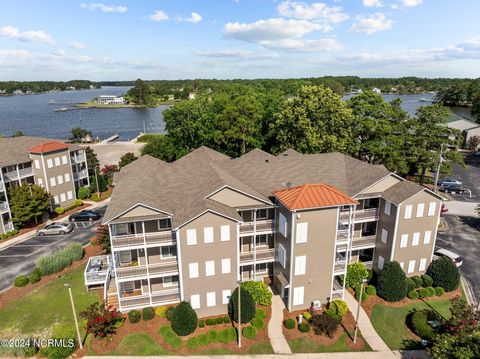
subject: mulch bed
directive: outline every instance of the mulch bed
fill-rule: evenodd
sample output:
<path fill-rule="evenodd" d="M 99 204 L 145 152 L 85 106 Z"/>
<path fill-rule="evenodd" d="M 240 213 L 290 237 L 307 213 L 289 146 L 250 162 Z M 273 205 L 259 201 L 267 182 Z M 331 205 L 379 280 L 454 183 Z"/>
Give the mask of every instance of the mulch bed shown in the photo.
<path fill-rule="evenodd" d="M 85 247 L 85 253 L 84 257 L 80 260 L 75 262 L 70 266 L 61 271 L 47 276 L 43 276 L 39 282 L 33 284 L 29 284 L 24 287 L 13 287 L 4 292 L 0 294 L 0 308 L 1 308 L 36 289 L 40 288 L 44 286 L 50 282 L 57 279 L 61 277 L 73 269 L 86 263 L 91 256 L 100 255 L 103 251 L 101 247 L 97 246 L 90 246 Z"/>
<path fill-rule="evenodd" d="M 196 349 L 192 351 L 186 345 L 188 339 L 206 333 L 210 330 L 220 331 L 224 329 L 232 328 L 233 323 L 215 325 L 202 328 L 198 328 L 190 336 L 181 337 L 183 344 L 181 348 L 175 349 L 165 342 L 163 338 L 158 333 L 160 327 L 166 325 L 170 326 L 171 322 L 164 318 L 160 318 L 156 315 L 152 320 L 146 321 L 142 320 L 138 323 L 134 324 L 130 323 L 127 317 L 123 326 L 117 330 L 117 333 L 107 340 L 103 339 L 92 338 L 90 347 L 96 354 L 107 354 L 116 349 L 126 335 L 133 333 L 141 332 L 147 334 L 162 347 L 169 351 L 171 351 L 178 355 L 188 355 L 207 350 L 221 349 L 244 354 L 248 353 L 252 345 L 269 341 L 268 334 L 268 323 L 271 317 L 271 307 L 258 306 L 266 311 L 267 315 L 265 319 L 265 329 L 258 331 L 255 339 L 248 339 L 242 336 L 242 347 L 239 349 L 236 341 L 225 344 L 223 343 L 211 343 L 205 346 L 200 346 Z M 224 315 L 211 316 L 211 318 L 216 318 Z M 77 356 L 83 353 L 77 350 Z"/>
<path fill-rule="evenodd" d="M 353 350 L 363 350 L 365 346 L 364 340 L 360 337 L 357 338 L 357 343 L 353 343 L 353 337 L 355 326 L 355 321 L 353 316 L 349 310 L 341 324 L 331 339 L 325 335 L 316 335 L 312 327 L 309 332 L 305 333 L 300 332 L 298 328 L 288 329 L 283 326 L 283 332 L 287 340 L 291 340 L 301 338 L 314 342 L 319 345 L 329 346 L 337 342 L 342 335 L 346 333 L 348 337 L 346 344 Z M 304 310 L 296 311 L 289 313 L 287 309 L 284 309 L 284 319 L 292 318 L 298 323 L 297 319 L 299 315 L 306 311 Z M 319 314 L 323 312 L 319 310 L 314 314 Z"/>

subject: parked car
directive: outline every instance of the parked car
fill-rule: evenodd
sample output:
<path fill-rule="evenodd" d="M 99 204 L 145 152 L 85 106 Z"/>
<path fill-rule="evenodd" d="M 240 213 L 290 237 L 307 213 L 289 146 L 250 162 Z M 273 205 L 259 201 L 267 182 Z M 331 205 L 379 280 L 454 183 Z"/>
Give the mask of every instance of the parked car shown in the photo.
<path fill-rule="evenodd" d="M 52 223 L 47 225 L 42 229 L 37 230 L 37 234 L 40 236 L 51 235 L 63 235 L 67 233 L 69 233 L 73 231 L 74 227 L 71 223 L 65 222 L 67 223 L 62 223 L 54 222 Z"/>
<path fill-rule="evenodd" d="M 440 187 L 440 190 L 446 193 L 450 193 L 454 194 L 459 193 L 463 193 L 467 190 L 466 189 L 463 185 L 453 184 L 451 185 Z"/>
<path fill-rule="evenodd" d="M 442 179 L 437 182 L 437 185 L 441 187 L 445 187 L 451 185 L 462 185 L 462 182 L 452 178 L 444 178 L 446 179 Z"/>
<path fill-rule="evenodd" d="M 446 249 L 436 247 L 434 251 L 434 258 L 437 257 L 447 257 L 451 259 L 455 264 L 458 268 L 462 265 L 463 261 L 462 257 Z"/>
<path fill-rule="evenodd" d="M 72 222 L 81 221 L 93 221 L 97 220 L 101 218 L 101 215 L 97 212 L 93 210 L 82 210 L 84 211 L 77 212 L 69 216 L 69 220 Z"/>

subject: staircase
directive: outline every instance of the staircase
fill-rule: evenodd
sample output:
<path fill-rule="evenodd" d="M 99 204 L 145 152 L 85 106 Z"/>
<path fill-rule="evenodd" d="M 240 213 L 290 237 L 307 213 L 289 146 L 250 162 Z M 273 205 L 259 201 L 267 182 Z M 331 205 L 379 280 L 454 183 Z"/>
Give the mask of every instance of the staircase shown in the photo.
<path fill-rule="evenodd" d="M 119 303 L 118 296 L 116 293 L 112 295 L 109 294 L 107 297 L 107 306 L 113 306 L 113 308 L 119 308 Z"/>
<path fill-rule="evenodd" d="M 119 307 L 119 301 L 117 292 L 116 281 L 115 277 L 111 276 L 113 277 L 110 277 L 106 284 L 108 286 L 106 289 L 105 293 L 106 305 L 108 306 L 112 305 L 113 307 L 118 309 Z"/>

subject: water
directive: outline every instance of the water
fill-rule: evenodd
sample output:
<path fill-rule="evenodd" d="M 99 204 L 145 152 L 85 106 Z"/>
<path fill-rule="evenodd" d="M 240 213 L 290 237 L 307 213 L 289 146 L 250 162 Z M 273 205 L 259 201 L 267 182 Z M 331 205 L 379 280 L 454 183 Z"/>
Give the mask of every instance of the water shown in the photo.
<path fill-rule="evenodd" d="M 106 138 L 116 133 L 122 139 L 127 140 L 132 138 L 144 131 L 144 125 L 147 132 L 164 133 L 163 111 L 167 106 L 162 106 L 155 108 L 86 109 L 80 109 L 64 112 L 54 112 L 54 109 L 61 107 L 72 107 L 72 105 L 51 105 L 47 103 L 51 100 L 58 102 L 84 102 L 89 101 L 94 97 L 102 94 L 111 95 L 122 95 L 128 91 L 129 87 L 105 87 L 100 89 L 17 96 L 0 97 L 0 134 L 10 135 L 17 131 L 21 131 L 28 135 L 65 139 L 70 137 L 70 132 L 73 127 L 81 127 L 93 132 L 93 137 Z M 402 106 L 412 117 L 420 106 L 427 106 L 432 102 L 423 102 L 422 99 L 433 100 L 434 94 L 392 95 L 386 94 L 382 96 L 388 101 L 398 98 L 402 99 Z M 451 109 L 460 115 L 469 117 L 469 109 L 455 109 Z M 352 96 L 344 96 L 345 100 Z"/>

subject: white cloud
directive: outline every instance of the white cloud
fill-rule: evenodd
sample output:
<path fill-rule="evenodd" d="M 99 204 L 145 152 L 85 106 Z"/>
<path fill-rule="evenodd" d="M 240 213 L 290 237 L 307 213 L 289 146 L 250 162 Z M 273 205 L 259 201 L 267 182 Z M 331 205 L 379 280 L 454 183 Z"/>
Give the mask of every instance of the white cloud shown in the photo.
<path fill-rule="evenodd" d="M 52 53 L 54 56 L 61 57 L 65 57 L 67 54 L 65 50 L 63 49 L 58 49 Z"/>
<path fill-rule="evenodd" d="M 0 28 L 0 37 L 2 37 L 13 40 L 17 40 L 27 42 L 39 42 L 49 44 L 54 44 L 55 42 L 50 35 L 45 32 L 41 30 L 35 31 L 30 30 L 28 31 L 21 31 L 17 28 L 10 26 L 7 26 Z"/>
<path fill-rule="evenodd" d="M 394 21 L 387 19 L 385 15 L 381 13 L 376 13 L 369 16 L 357 16 L 357 23 L 353 24 L 349 31 L 356 32 L 362 32 L 367 34 L 371 34 L 379 31 L 383 31 L 391 29 Z"/>
<path fill-rule="evenodd" d="M 214 51 L 198 51 L 194 53 L 198 56 L 213 58 L 232 58 L 253 59 L 270 59 L 279 57 L 279 55 L 275 53 L 256 53 L 252 51 L 241 50 L 229 49 Z"/>
<path fill-rule="evenodd" d="M 0 57 L 13 58 L 21 59 L 25 59 L 31 57 L 31 53 L 30 52 L 26 50 L 14 49 L 10 49 L 8 50 L 0 50 Z"/>
<path fill-rule="evenodd" d="M 165 21 L 169 19 L 168 15 L 165 12 L 161 10 L 157 10 L 152 14 L 147 17 L 152 21 L 157 22 Z"/>
<path fill-rule="evenodd" d="M 202 16 L 199 14 L 195 12 L 192 12 L 190 16 L 185 18 L 180 16 L 177 16 L 176 20 L 180 22 L 181 21 L 183 21 L 193 23 L 198 23 L 202 20 Z"/>
<path fill-rule="evenodd" d="M 363 0 L 363 5 L 366 7 L 383 7 L 384 5 L 382 1 L 383 0 Z"/>
<path fill-rule="evenodd" d="M 331 38 L 322 38 L 314 40 L 290 39 L 286 39 L 275 41 L 265 41 L 261 44 L 265 47 L 280 50 L 295 52 L 314 52 L 333 51 L 342 49 L 343 47 L 338 41 L 337 39 Z"/>
<path fill-rule="evenodd" d="M 82 3 L 80 6 L 85 9 L 87 9 L 91 11 L 99 10 L 103 12 L 104 13 L 123 13 L 127 12 L 128 8 L 126 6 L 120 5 L 107 5 L 103 3 Z"/>
<path fill-rule="evenodd" d="M 86 45 L 81 42 L 77 41 L 73 41 L 69 44 L 70 48 L 75 49 L 82 49 L 86 48 Z"/>
<path fill-rule="evenodd" d="M 348 19 L 348 15 L 343 12 L 341 7 L 329 7 L 327 4 L 319 2 L 308 4 L 304 2 L 299 2 L 287 0 L 280 3 L 277 7 L 277 11 L 280 16 L 301 20 L 309 20 L 329 24 L 338 24 Z"/>
<path fill-rule="evenodd" d="M 410 7 L 418 6 L 418 5 L 422 4 L 423 0 L 400 0 L 400 2 L 403 6 Z"/>

